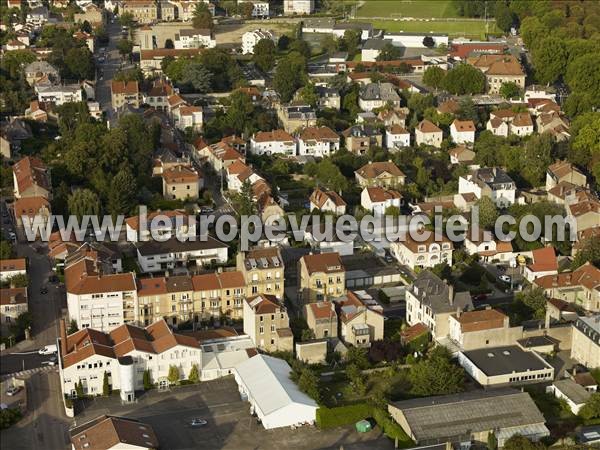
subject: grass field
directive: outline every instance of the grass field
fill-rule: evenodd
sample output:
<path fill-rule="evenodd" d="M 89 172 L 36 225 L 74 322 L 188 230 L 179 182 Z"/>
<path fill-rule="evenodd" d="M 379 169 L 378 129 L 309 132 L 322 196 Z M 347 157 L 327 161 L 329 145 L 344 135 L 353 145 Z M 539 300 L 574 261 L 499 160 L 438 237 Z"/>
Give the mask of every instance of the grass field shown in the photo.
<path fill-rule="evenodd" d="M 357 16 L 362 17 L 404 17 L 427 18 L 436 18 L 457 17 L 456 11 L 451 0 L 366 0 L 362 7 L 357 10 Z"/>
<path fill-rule="evenodd" d="M 485 38 L 485 22 L 481 21 L 407 21 L 382 20 L 376 20 L 372 22 L 375 28 L 383 29 L 389 32 L 396 32 L 400 31 L 416 33 L 419 32 L 428 32 L 445 33 L 452 37 L 462 36 L 474 38 Z M 500 34 L 501 32 L 496 26 L 495 22 L 489 21 L 489 34 Z"/>

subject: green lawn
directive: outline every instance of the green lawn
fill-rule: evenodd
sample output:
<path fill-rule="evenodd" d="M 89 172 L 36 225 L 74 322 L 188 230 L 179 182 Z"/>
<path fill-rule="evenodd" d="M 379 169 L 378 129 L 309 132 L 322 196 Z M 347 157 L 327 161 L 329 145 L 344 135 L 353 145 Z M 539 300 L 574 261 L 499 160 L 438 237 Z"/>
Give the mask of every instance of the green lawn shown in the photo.
<path fill-rule="evenodd" d="M 366 0 L 363 6 L 357 12 L 357 16 L 362 17 L 405 17 L 428 18 L 434 18 L 457 17 L 456 11 L 451 0 Z"/>
<path fill-rule="evenodd" d="M 397 32 L 401 31 L 414 33 L 423 32 L 429 32 L 444 33 L 450 36 L 461 36 L 485 39 L 485 31 L 486 29 L 484 21 L 406 21 L 384 20 L 376 20 L 372 22 L 374 27 L 383 29 L 389 32 Z M 501 32 L 496 26 L 494 21 L 488 22 L 489 28 L 488 32 L 491 34 L 500 34 Z"/>

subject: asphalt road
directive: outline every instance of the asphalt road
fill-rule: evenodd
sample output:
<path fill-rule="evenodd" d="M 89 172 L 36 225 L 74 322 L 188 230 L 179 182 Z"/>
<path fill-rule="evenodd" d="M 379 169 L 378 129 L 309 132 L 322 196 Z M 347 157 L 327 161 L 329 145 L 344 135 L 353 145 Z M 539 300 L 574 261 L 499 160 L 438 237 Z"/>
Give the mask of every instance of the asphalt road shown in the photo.
<path fill-rule="evenodd" d="M 34 351 L 13 353 L 2 356 L 0 367 L 0 375 L 5 375 L 31 369 L 34 369 L 42 366 L 42 361 L 47 361 L 51 358 L 46 355 L 39 355 L 36 349 Z"/>
<path fill-rule="evenodd" d="M 102 80 L 98 79 L 96 87 L 96 99 L 100 104 L 101 109 L 106 112 L 108 120 L 112 121 L 116 118 L 111 103 L 111 82 L 116 72 L 118 72 L 121 62 L 121 58 L 117 49 L 117 43 L 121 38 L 121 28 L 116 20 L 114 24 L 108 23 L 106 29 L 109 36 L 109 42 L 106 48 L 105 62 L 101 63 L 97 62 L 98 73 L 103 72 Z M 96 53 L 99 57 L 99 46 Z"/>

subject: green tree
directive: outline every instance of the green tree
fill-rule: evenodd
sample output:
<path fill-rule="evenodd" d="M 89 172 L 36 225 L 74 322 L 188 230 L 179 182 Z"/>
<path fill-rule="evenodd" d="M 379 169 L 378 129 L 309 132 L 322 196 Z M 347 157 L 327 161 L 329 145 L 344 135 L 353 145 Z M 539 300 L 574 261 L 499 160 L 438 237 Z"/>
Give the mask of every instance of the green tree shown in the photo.
<path fill-rule="evenodd" d="M 422 42 L 424 46 L 428 48 L 432 48 L 435 46 L 435 42 L 433 38 L 430 36 L 425 36 Z"/>
<path fill-rule="evenodd" d="M 554 140 L 548 132 L 543 134 L 531 137 L 526 143 L 520 155 L 520 160 L 521 174 L 525 181 L 532 186 L 537 186 L 543 183 L 546 173 L 546 169 L 553 161 L 553 155 Z"/>
<path fill-rule="evenodd" d="M 301 340 L 302 341 L 309 341 L 315 339 L 315 334 L 313 330 L 308 328 L 303 330 L 302 329 Z"/>
<path fill-rule="evenodd" d="M 84 392 L 83 385 L 81 380 L 79 380 L 79 381 L 75 383 L 75 387 L 77 398 L 83 398 L 84 396 Z"/>
<path fill-rule="evenodd" d="M 177 384 L 180 378 L 180 372 L 178 367 L 174 365 L 170 365 L 167 377 L 168 381 L 172 384 Z"/>
<path fill-rule="evenodd" d="M 461 392 L 464 388 L 464 370 L 460 367 L 454 365 L 451 361 L 451 356 L 446 348 L 439 346 L 432 350 L 426 359 L 422 360 L 411 366 L 409 373 L 409 379 L 412 385 L 412 392 L 417 395 L 426 396 L 449 394 Z"/>
<path fill-rule="evenodd" d="M 318 376 L 309 368 L 305 367 L 302 371 L 298 380 L 298 385 L 299 389 L 318 402 L 320 401 L 319 380 Z"/>
<path fill-rule="evenodd" d="M 150 390 L 152 387 L 152 383 L 151 379 L 150 370 L 149 369 L 145 369 L 143 375 L 143 382 L 144 390 Z"/>
<path fill-rule="evenodd" d="M 133 46 L 133 42 L 127 39 L 122 39 L 117 42 L 117 48 L 122 57 L 129 56 L 132 54 Z"/>
<path fill-rule="evenodd" d="M 245 2 L 238 5 L 238 12 L 246 19 L 251 19 L 252 17 L 252 13 L 254 8 L 254 4 L 250 2 Z"/>
<path fill-rule="evenodd" d="M 498 441 L 496 437 L 494 432 L 493 431 L 488 433 L 487 442 L 487 449 L 490 450 L 497 450 L 498 448 Z"/>
<path fill-rule="evenodd" d="M 289 46 L 291 41 L 289 37 L 284 34 L 278 38 L 277 46 L 280 51 L 284 51 L 288 49 Z"/>
<path fill-rule="evenodd" d="M 580 410 L 578 415 L 584 419 L 587 420 L 597 419 L 600 418 L 600 393 L 593 393 L 585 404 Z"/>
<path fill-rule="evenodd" d="M 190 370 L 189 377 L 188 375 L 188 380 L 194 383 L 198 383 L 200 380 L 198 368 L 196 364 L 193 364 Z"/>
<path fill-rule="evenodd" d="M 300 97 L 302 101 L 311 106 L 314 107 L 318 104 L 319 97 L 318 93 L 314 84 L 308 82 L 300 91 Z"/>
<path fill-rule="evenodd" d="M 272 39 L 260 39 L 254 47 L 254 52 L 252 56 L 253 61 L 259 69 L 265 72 L 270 71 L 274 67 L 276 59 L 275 57 L 276 53 L 276 49 L 275 44 Z"/>
<path fill-rule="evenodd" d="M 107 396 L 111 395 L 112 389 L 111 384 L 110 386 L 108 374 L 105 370 L 104 372 L 103 377 L 103 396 Z"/>
<path fill-rule="evenodd" d="M 367 352 L 364 348 L 356 347 L 350 347 L 346 355 L 346 360 L 349 365 L 353 365 L 362 370 L 369 368 L 369 362 Z"/>
<path fill-rule="evenodd" d="M 588 262 L 596 266 L 596 267 L 600 267 L 600 236 L 597 235 L 585 240 L 584 240 L 581 246 L 578 250 L 573 260 L 571 267 L 573 269 L 577 268 Z"/>
<path fill-rule="evenodd" d="M 592 103 L 596 105 L 600 104 L 600 54 L 596 53 L 590 53 L 577 58 L 568 66 L 565 78 L 567 83 L 573 92 L 577 92 L 583 94 L 588 94 Z"/>
<path fill-rule="evenodd" d="M 135 20 L 133 14 L 129 12 L 122 12 L 119 17 L 119 24 L 123 27 L 131 27 L 135 24 Z"/>
<path fill-rule="evenodd" d="M 88 189 L 84 188 L 85 189 L 78 189 L 69 196 L 68 201 L 68 206 L 70 214 L 75 215 L 80 220 L 85 215 L 99 215 L 101 210 L 100 201 L 97 194 Z"/>
<path fill-rule="evenodd" d="M 248 118 L 253 116 L 255 108 L 249 96 L 243 92 L 237 91 L 229 95 L 230 103 L 225 116 L 225 121 L 234 133 L 240 134 L 247 130 L 246 127 L 250 124 Z"/>
<path fill-rule="evenodd" d="M 212 73 L 202 64 L 198 62 L 195 62 L 188 65 L 180 80 L 181 84 L 192 88 L 194 92 L 205 93 L 210 91 L 212 84 Z"/>
<path fill-rule="evenodd" d="M 27 287 L 29 283 L 28 276 L 27 274 L 18 274 L 13 276 L 12 276 L 6 280 L 8 284 L 9 285 L 16 288 L 22 288 Z"/>
<path fill-rule="evenodd" d="M 544 84 L 553 83 L 557 81 L 564 75 L 567 64 L 568 54 L 564 40 L 553 37 L 547 37 L 532 49 L 532 58 L 535 69 L 535 77 L 539 82 Z"/>
<path fill-rule="evenodd" d="M 339 192 L 347 191 L 349 184 L 347 178 L 343 175 L 338 167 L 328 158 L 317 163 L 313 162 L 306 164 L 304 168 L 304 173 L 313 177 L 320 185 Z"/>
<path fill-rule="evenodd" d="M 87 47 L 76 47 L 68 50 L 64 58 L 64 65 L 67 70 L 66 74 L 69 78 L 73 78 L 81 80 L 87 79 L 90 80 L 94 78 L 95 74 L 95 65 L 92 53 L 91 53 Z"/>
<path fill-rule="evenodd" d="M 572 132 L 571 147 L 569 153 L 569 159 L 574 163 L 587 169 L 595 179 L 596 183 L 600 185 L 600 112 L 581 114 L 572 124 Z"/>
<path fill-rule="evenodd" d="M 275 74 L 273 80 L 273 86 L 279 95 L 282 102 L 286 103 L 290 101 L 297 90 L 306 84 L 307 79 L 306 70 L 306 62 L 303 56 L 293 51 L 285 57 L 280 59 L 275 70 Z"/>
<path fill-rule="evenodd" d="M 514 435 L 506 440 L 502 450 L 545 450 L 546 447 L 540 443 L 534 443 L 527 439 L 527 438 L 520 435 Z"/>
<path fill-rule="evenodd" d="M 207 4 L 201 2 L 197 4 L 193 14 L 193 18 L 192 21 L 194 28 L 201 29 L 208 29 L 213 30 L 214 26 L 212 15 L 209 10 Z"/>
<path fill-rule="evenodd" d="M 72 334 L 77 332 L 78 331 L 77 322 L 73 319 L 72 319 L 69 324 L 68 334 Z"/>
<path fill-rule="evenodd" d="M 125 166 L 119 171 L 113 179 L 110 186 L 108 208 L 111 214 L 115 217 L 120 214 L 128 214 L 132 212 L 136 205 L 136 197 L 137 187 L 135 181 L 135 179 L 127 166 Z"/>
<path fill-rule="evenodd" d="M 363 374 L 361 369 L 355 364 L 349 364 L 346 368 L 346 374 L 351 383 L 353 388 L 360 395 L 364 395 L 366 392 L 366 388 L 367 386 L 365 377 Z"/>
<path fill-rule="evenodd" d="M 390 206 L 385 209 L 385 215 L 387 216 L 398 217 L 401 215 L 401 211 L 399 207 L 395 206 Z"/>
<path fill-rule="evenodd" d="M 253 199 L 254 195 L 253 194 L 252 187 L 249 180 L 245 180 L 242 185 L 240 193 L 240 205 L 238 213 L 242 216 L 243 215 L 251 215 L 256 213 L 256 205 Z"/>
<path fill-rule="evenodd" d="M 448 71 L 444 80 L 444 88 L 451 93 L 459 95 L 483 93 L 485 86 L 485 76 L 481 71 L 474 67 L 466 64 L 459 64 Z"/>
<path fill-rule="evenodd" d="M 310 58 L 311 54 L 311 50 L 310 46 L 307 41 L 300 39 L 296 39 L 289 45 L 290 52 L 296 52 L 303 56 L 306 59 Z"/>
<path fill-rule="evenodd" d="M 340 43 L 340 49 L 348 52 L 350 60 L 354 57 L 358 51 L 361 40 L 361 32 L 358 30 L 346 30 L 342 39 Z"/>
<path fill-rule="evenodd" d="M 447 72 L 437 66 L 433 66 L 426 69 L 423 75 L 423 83 L 428 86 L 437 89 L 441 88 L 443 85 L 446 73 Z"/>
<path fill-rule="evenodd" d="M 476 202 L 476 206 L 478 206 L 479 210 L 479 227 L 489 230 L 493 230 L 497 219 L 499 215 L 495 202 L 490 198 L 484 196 Z"/>
<path fill-rule="evenodd" d="M 497 6 L 495 13 L 496 23 L 499 28 L 506 33 L 510 31 L 513 26 L 515 22 L 515 17 L 513 13 L 509 8 L 509 7 L 505 5 Z"/>
<path fill-rule="evenodd" d="M 403 52 L 401 48 L 394 46 L 390 41 L 384 45 L 376 59 L 378 61 L 387 61 L 398 60 L 403 56 Z"/>
<path fill-rule="evenodd" d="M 538 288 L 536 287 L 523 292 L 519 292 L 515 297 L 515 301 L 521 302 L 523 304 L 531 311 L 533 318 L 538 319 L 544 319 L 546 312 L 546 304 L 547 300 L 545 296 L 542 288 Z"/>
<path fill-rule="evenodd" d="M 519 97 L 522 95 L 522 91 L 520 87 L 516 83 L 512 82 L 507 82 L 502 84 L 500 88 L 499 92 L 502 97 L 506 99 L 510 99 Z"/>
<path fill-rule="evenodd" d="M 328 34 L 326 34 L 321 40 L 320 44 L 322 49 L 327 52 L 327 54 L 331 56 L 332 54 L 336 52 L 338 48 L 338 44 L 337 40 L 334 35 Z"/>

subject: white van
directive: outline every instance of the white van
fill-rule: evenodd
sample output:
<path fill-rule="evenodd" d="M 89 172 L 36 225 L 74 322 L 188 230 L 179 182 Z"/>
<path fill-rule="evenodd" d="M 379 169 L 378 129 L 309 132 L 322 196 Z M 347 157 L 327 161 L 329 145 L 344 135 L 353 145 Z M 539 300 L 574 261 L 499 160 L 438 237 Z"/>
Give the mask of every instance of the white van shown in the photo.
<path fill-rule="evenodd" d="M 55 344 L 51 344 L 53 345 L 48 345 L 41 349 L 40 349 L 38 353 L 41 355 L 51 355 L 57 353 L 57 345 Z"/>

